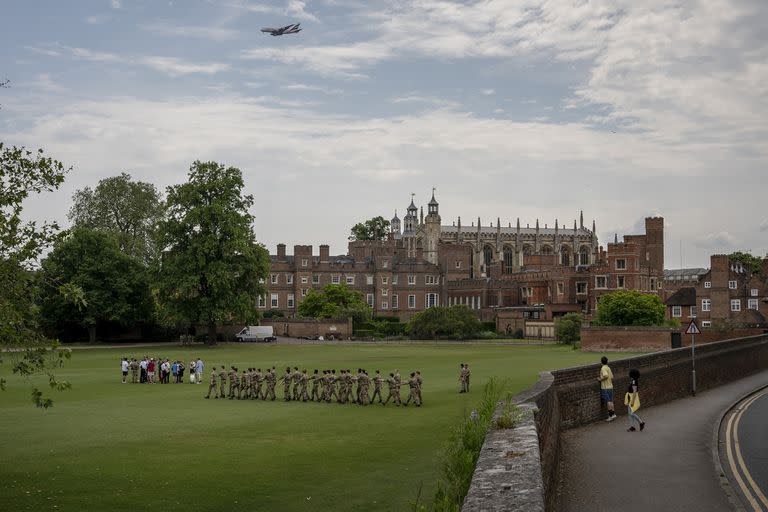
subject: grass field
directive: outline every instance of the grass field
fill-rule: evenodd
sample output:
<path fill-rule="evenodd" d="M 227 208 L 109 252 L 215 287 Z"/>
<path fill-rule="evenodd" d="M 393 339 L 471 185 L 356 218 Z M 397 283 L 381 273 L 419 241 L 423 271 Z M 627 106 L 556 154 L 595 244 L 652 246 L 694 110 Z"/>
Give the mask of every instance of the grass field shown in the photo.
<path fill-rule="evenodd" d="M 440 452 L 453 426 L 479 402 L 482 384 L 492 375 L 509 379 L 513 390 L 522 390 L 535 382 L 539 371 L 596 361 L 599 357 L 559 346 L 412 345 L 255 345 L 208 348 L 171 347 L 75 350 L 72 360 L 59 374 L 73 383 L 73 390 L 54 395 L 56 405 L 46 412 L 32 406 L 29 382 L 9 376 L 9 387 L 0 396 L 0 510 L 177 510 L 212 511 L 217 510 L 284 511 L 406 510 L 423 483 L 422 496 L 429 503 L 440 475 Z M 313 369 L 366 367 L 371 375 L 378 367 L 384 374 L 398 367 L 403 375 L 419 368 L 424 378 L 424 407 L 358 406 L 331 404 L 203 400 L 207 384 L 135 385 L 120 383 L 119 358 L 123 355 L 139 357 L 150 351 L 159 356 L 188 361 L 199 354 L 206 364 L 206 378 L 212 364 L 285 368 L 288 364 Z M 472 364 L 472 391 L 468 394 L 458 394 L 458 368 L 460 361 Z"/>

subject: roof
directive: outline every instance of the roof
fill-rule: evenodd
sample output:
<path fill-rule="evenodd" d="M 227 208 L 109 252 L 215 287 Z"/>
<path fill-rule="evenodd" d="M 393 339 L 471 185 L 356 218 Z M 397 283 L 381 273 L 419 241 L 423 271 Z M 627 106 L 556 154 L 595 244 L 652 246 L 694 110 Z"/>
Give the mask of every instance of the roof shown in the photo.
<path fill-rule="evenodd" d="M 699 277 L 707 273 L 710 270 L 706 268 L 686 268 L 682 269 L 664 269 L 664 279 L 670 280 L 678 278 L 678 275 L 681 280 L 684 276 L 695 277 Z"/>
<path fill-rule="evenodd" d="M 428 205 L 437 206 L 438 204 L 438 203 L 435 198 L 433 192 L 431 200 L 429 201 Z"/>
<path fill-rule="evenodd" d="M 504 234 L 513 234 L 517 233 L 517 227 L 503 227 L 499 228 L 492 226 L 480 226 L 481 233 L 496 233 L 498 228 Z M 561 228 L 556 231 L 554 228 L 539 228 L 538 233 L 541 235 L 555 235 L 556 233 L 562 235 L 568 235 L 573 233 L 573 228 Z M 441 232 L 446 233 L 455 232 L 459 231 L 457 226 L 442 225 Z M 477 233 L 477 226 L 470 226 L 462 225 L 462 232 L 469 233 Z M 534 235 L 537 233 L 536 228 L 520 228 L 520 233 Z M 588 236 L 592 236 L 592 232 L 585 228 L 578 228 L 577 234 Z"/>
<path fill-rule="evenodd" d="M 692 287 L 683 287 L 670 296 L 664 303 L 668 306 L 694 306 L 697 304 L 696 299 L 696 289 Z"/>

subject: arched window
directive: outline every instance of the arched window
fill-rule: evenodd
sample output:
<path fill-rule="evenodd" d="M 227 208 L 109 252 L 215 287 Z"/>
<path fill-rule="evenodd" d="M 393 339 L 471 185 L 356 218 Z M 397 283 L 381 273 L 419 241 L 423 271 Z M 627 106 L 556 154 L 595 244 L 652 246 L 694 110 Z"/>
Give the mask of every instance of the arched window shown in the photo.
<path fill-rule="evenodd" d="M 549 255 L 553 254 L 553 250 L 551 246 L 547 245 L 544 245 L 541 249 L 541 254 L 545 255 Z"/>
<path fill-rule="evenodd" d="M 589 265 L 590 253 L 589 249 L 586 247 L 581 247 L 579 253 L 579 264 L 582 265 Z"/>
<path fill-rule="evenodd" d="M 561 264 L 566 267 L 571 265 L 571 257 L 569 248 L 566 246 L 562 246 L 561 249 Z"/>
<path fill-rule="evenodd" d="M 513 271 L 513 263 L 514 253 L 512 249 L 508 247 L 504 247 L 503 252 L 503 263 L 504 261 L 503 270 L 503 274 L 511 274 Z"/>
<path fill-rule="evenodd" d="M 483 259 L 486 269 L 489 267 L 493 259 L 493 249 L 489 246 L 485 246 L 483 250 Z"/>
<path fill-rule="evenodd" d="M 529 263 L 529 256 L 533 254 L 533 247 L 528 244 L 524 244 L 522 250 L 520 257 L 520 265 L 522 266 Z"/>

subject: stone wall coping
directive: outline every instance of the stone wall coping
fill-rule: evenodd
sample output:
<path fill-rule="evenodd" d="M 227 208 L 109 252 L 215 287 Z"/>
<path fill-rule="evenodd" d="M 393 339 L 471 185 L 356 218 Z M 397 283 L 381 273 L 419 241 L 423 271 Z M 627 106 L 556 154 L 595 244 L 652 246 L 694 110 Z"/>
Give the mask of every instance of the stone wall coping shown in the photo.
<path fill-rule="evenodd" d="M 632 331 L 655 332 L 655 331 L 662 332 L 679 332 L 682 327 L 654 326 L 582 326 L 580 330 L 591 331 Z"/>

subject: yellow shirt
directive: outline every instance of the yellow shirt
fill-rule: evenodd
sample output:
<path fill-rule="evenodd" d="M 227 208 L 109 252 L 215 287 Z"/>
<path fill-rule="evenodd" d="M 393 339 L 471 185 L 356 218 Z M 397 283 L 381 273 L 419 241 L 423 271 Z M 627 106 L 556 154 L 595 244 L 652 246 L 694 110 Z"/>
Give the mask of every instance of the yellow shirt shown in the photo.
<path fill-rule="evenodd" d="M 640 399 L 639 394 L 640 393 L 636 394 L 634 402 L 631 407 L 632 411 L 635 412 L 640 408 Z M 626 392 L 624 400 L 624 404 L 629 406 L 632 401 L 632 393 Z"/>
<path fill-rule="evenodd" d="M 608 365 L 603 365 L 600 370 L 601 383 L 601 389 L 613 389 L 612 378 L 613 380 L 613 375 L 611 370 Z"/>

